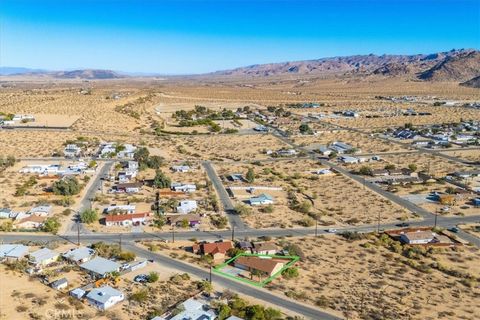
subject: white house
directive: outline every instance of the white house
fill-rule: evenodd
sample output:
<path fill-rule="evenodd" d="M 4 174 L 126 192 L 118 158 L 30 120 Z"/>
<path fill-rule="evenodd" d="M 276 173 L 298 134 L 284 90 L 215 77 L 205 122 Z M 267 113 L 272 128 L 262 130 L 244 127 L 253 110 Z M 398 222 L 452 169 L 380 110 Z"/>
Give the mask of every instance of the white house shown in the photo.
<path fill-rule="evenodd" d="M 121 265 L 113 261 L 98 256 L 80 265 L 80 268 L 84 269 L 88 273 L 95 278 L 105 278 L 109 274 L 113 272 L 119 272 Z"/>
<path fill-rule="evenodd" d="M 150 214 L 148 213 L 133 213 L 131 214 L 119 214 L 107 215 L 105 218 L 105 225 L 109 227 L 112 226 L 128 226 L 145 224 L 145 223 L 149 218 Z"/>
<path fill-rule="evenodd" d="M 86 299 L 91 305 L 100 310 L 105 310 L 110 308 L 116 304 L 124 300 L 124 294 L 120 291 L 113 288 L 109 286 L 105 286 L 93 289 L 86 295 Z"/>
<path fill-rule="evenodd" d="M 4 208 L 0 209 L 0 219 L 6 219 L 11 217 L 12 215 L 12 210 L 7 208 Z"/>
<path fill-rule="evenodd" d="M 135 213 L 136 209 L 136 206 L 134 205 L 120 205 L 112 204 L 104 209 L 105 214 L 106 213 L 119 212 L 127 214 L 130 214 Z"/>
<path fill-rule="evenodd" d="M 274 202 L 274 198 L 267 194 L 262 194 L 260 195 L 255 197 L 251 197 L 248 201 L 250 205 L 254 206 L 261 205 L 266 205 L 275 203 Z"/>
<path fill-rule="evenodd" d="M 118 158 L 128 158 L 132 159 L 134 158 L 134 154 L 137 148 L 134 146 L 130 144 L 129 144 L 106 143 L 101 146 L 100 155 L 103 158 L 114 156 Z"/>
<path fill-rule="evenodd" d="M 196 190 L 196 185 L 194 184 L 175 183 L 174 183 L 171 184 L 171 189 L 175 191 L 188 193 L 195 192 Z"/>
<path fill-rule="evenodd" d="M 186 173 L 184 172 L 188 172 L 192 169 L 188 166 L 186 165 L 182 165 L 180 166 L 172 166 L 171 169 L 172 171 L 177 172 Z"/>
<path fill-rule="evenodd" d="M 216 319 L 216 312 L 212 309 L 205 308 L 206 303 L 196 299 L 190 298 L 181 304 L 183 311 L 169 319 L 172 320 L 178 320 L 193 319 L 212 320 Z"/>
<path fill-rule="evenodd" d="M 30 215 L 20 212 L 15 221 L 19 221 L 14 226 L 18 229 L 37 229 L 43 226 L 43 224 L 46 219 L 46 217 L 42 216 Z M 20 219 L 19 216 L 23 216 Z"/>
<path fill-rule="evenodd" d="M 178 213 L 187 214 L 197 209 L 197 201 L 193 200 L 181 200 L 179 204 L 176 209 Z"/>
<path fill-rule="evenodd" d="M 85 247 L 78 247 L 80 248 L 75 248 L 71 249 L 63 254 L 62 257 L 67 260 L 73 262 L 77 264 L 83 263 L 88 261 L 94 256 L 95 252 L 95 250 Z"/>
<path fill-rule="evenodd" d="M 319 153 L 325 156 L 328 156 L 333 153 L 333 150 L 330 149 L 326 146 L 320 146 L 318 149 Z"/>
<path fill-rule="evenodd" d="M 59 253 L 56 252 L 47 248 L 43 248 L 41 249 L 36 251 L 30 254 L 29 255 L 29 263 L 37 267 L 44 266 L 46 266 L 56 261 L 57 261 L 58 257 L 59 257 Z"/>
<path fill-rule="evenodd" d="M 81 149 L 80 147 L 75 144 L 68 144 L 64 149 L 64 156 L 67 157 L 74 158 L 72 157 L 77 157 L 80 155 Z"/>
<path fill-rule="evenodd" d="M 29 247 L 19 244 L 0 244 L 0 261 L 4 259 L 9 260 L 18 260 L 22 258 L 28 254 L 29 248 Z"/>
<path fill-rule="evenodd" d="M 313 173 L 319 175 L 327 175 L 334 174 L 332 173 L 334 172 L 329 169 L 323 168 L 325 169 L 322 169 L 314 170 Z"/>
<path fill-rule="evenodd" d="M 282 149 L 280 150 L 278 150 L 277 153 L 279 156 L 293 156 L 297 154 L 297 151 L 294 149 L 285 149 L 287 150 Z"/>
<path fill-rule="evenodd" d="M 50 286 L 51 287 L 56 290 L 61 290 L 67 288 L 68 284 L 68 280 L 66 278 L 62 278 L 57 280 L 49 284 Z"/>
<path fill-rule="evenodd" d="M 432 242 L 435 237 L 434 233 L 430 231 L 414 231 L 412 232 L 408 232 L 401 234 L 400 239 L 403 242 L 409 244 L 426 244 Z"/>
<path fill-rule="evenodd" d="M 45 217 L 51 214 L 52 210 L 52 206 L 50 205 L 42 205 L 40 206 L 34 207 L 31 209 L 30 209 L 28 213 L 32 215 Z"/>
<path fill-rule="evenodd" d="M 351 152 L 354 148 L 354 147 L 348 144 L 342 142 L 336 141 L 335 141 L 328 147 L 336 152 L 336 153 L 341 154 Z"/>
<path fill-rule="evenodd" d="M 359 163 L 359 159 L 354 157 L 346 156 L 342 156 L 341 158 L 340 156 L 340 161 L 347 164 L 352 164 Z"/>

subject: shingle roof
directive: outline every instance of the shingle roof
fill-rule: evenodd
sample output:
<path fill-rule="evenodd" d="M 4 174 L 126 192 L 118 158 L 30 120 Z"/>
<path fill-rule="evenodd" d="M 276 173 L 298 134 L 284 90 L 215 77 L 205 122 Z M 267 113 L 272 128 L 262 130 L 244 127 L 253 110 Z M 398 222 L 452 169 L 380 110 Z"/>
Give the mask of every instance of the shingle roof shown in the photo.
<path fill-rule="evenodd" d="M 280 261 L 275 259 L 266 259 L 254 256 L 241 256 L 235 260 L 235 264 L 240 264 L 249 268 L 257 270 L 263 271 L 270 274 L 278 265 L 278 264 L 282 264 L 283 266 L 283 262 Z"/>
<path fill-rule="evenodd" d="M 204 253 L 204 254 L 221 253 L 225 253 L 230 249 L 232 248 L 232 244 L 229 240 L 224 242 L 218 242 L 201 244 L 202 249 Z"/>

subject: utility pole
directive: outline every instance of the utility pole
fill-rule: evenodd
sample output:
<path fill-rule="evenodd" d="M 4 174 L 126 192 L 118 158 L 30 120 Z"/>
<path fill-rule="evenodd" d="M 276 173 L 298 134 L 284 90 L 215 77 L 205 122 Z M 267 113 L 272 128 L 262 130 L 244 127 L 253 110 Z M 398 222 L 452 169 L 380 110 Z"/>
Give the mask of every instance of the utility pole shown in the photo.
<path fill-rule="evenodd" d="M 235 233 L 235 227 L 236 226 L 232 225 L 232 234 L 231 238 L 232 242 L 234 241 Z"/>
<path fill-rule="evenodd" d="M 378 213 L 377 229 L 377 233 L 381 232 L 380 231 L 380 210 Z"/>
<path fill-rule="evenodd" d="M 172 224 L 172 243 L 176 242 L 175 241 L 175 224 Z"/>
<path fill-rule="evenodd" d="M 209 281 L 211 285 L 212 282 L 212 265 L 210 265 L 209 276 Z"/>
<path fill-rule="evenodd" d="M 120 232 L 119 237 L 120 237 L 119 240 L 120 251 L 122 251 L 122 235 Z"/>
<path fill-rule="evenodd" d="M 438 213 L 435 213 L 434 226 L 435 229 L 437 226 L 437 221 Z"/>
<path fill-rule="evenodd" d="M 76 224 L 77 224 L 77 246 L 80 246 L 80 223 L 78 220 Z"/>
<path fill-rule="evenodd" d="M 319 236 L 318 235 L 318 216 L 315 220 L 316 224 L 315 225 L 315 237 Z"/>

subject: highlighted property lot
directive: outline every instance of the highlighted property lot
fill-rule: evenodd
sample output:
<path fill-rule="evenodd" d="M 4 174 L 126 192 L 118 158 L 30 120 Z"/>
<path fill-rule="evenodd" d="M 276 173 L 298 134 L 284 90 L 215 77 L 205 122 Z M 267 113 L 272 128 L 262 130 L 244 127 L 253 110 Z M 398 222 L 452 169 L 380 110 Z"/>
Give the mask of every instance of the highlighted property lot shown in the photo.
<path fill-rule="evenodd" d="M 283 271 L 291 267 L 299 260 L 299 256 L 284 256 L 276 255 L 258 254 L 242 253 L 213 268 L 213 271 L 218 274 L 223 276 L 259 287 L 263 287 L 278 276 L 282 274 Z"/>

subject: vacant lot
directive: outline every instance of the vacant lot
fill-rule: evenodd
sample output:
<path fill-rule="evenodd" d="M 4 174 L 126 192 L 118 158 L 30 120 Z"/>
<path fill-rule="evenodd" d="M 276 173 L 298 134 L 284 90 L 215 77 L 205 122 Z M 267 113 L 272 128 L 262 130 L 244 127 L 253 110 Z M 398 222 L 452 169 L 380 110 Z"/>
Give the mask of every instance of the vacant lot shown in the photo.
<path fill-rule="evenodd" d="M 480 251 L 474 247 L 442 248 L 430 250 L 419 249 L 410 252 L 400 247 L 396 252 L 390 249 L 390 241 L 371 236 L 367 239 L 350 242 L 338 236 L 325 236 L 316 238 L 288 239 L 279 241 L 285 245 L 296 245 L 296 250 L 302 252 L 306 257 L 298 263 L 299 277 L 290 280 L 276 281 L 268 286 L 271 290 L 281 293 L 298 300 L 337 312 L 350 319 L 372 319 L 376 318 L 387 319 L 475 319 L 480 310 L 477 302 L 479 273 L 473 267 L 480 262 Z"/>

